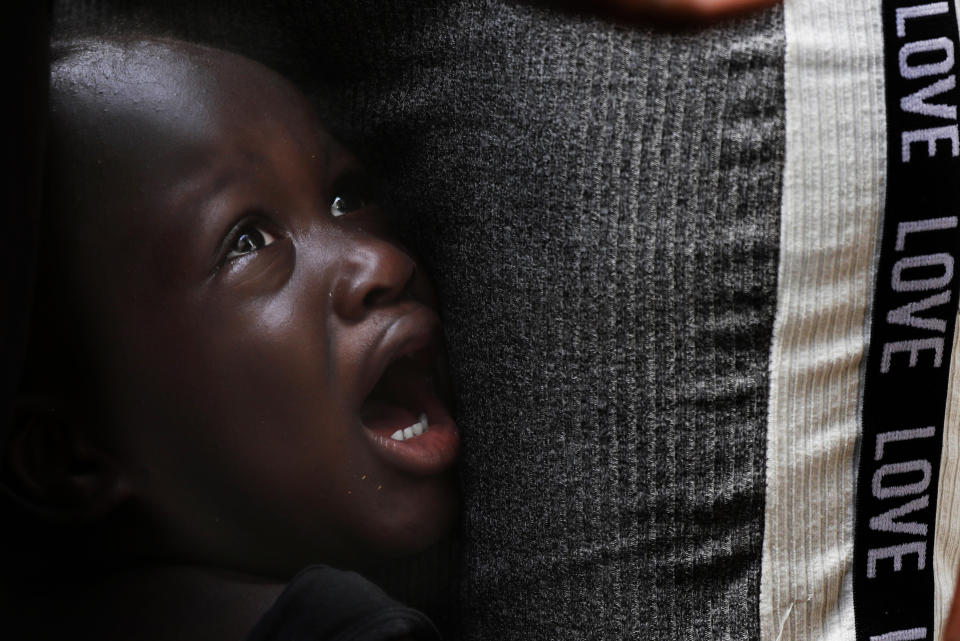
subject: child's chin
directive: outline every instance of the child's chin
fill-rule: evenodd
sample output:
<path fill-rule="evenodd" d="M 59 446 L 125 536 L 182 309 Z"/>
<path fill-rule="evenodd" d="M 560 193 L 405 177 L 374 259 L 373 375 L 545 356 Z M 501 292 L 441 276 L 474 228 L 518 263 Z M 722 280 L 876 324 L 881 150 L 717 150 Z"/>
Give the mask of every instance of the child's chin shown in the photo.
<path fill-rule="evenodd" d="M 299 540 L 274 539 L 271 544 L 255 549 L 248 548 L 233 556 L 233 563 L 218 564 L 254 574 L 287 579 L 306 566 L 319 564 L 363 572 L 404 558 L 418 555 L 452 533 L 457 520 L 459 498 L 453 473 L 448 473 L 429 479 L 418 479 L 416 486 L 402 493 L 408 500 L 404 501 L 395 496 L 383 496 L 384 505 L 389 506 L 388 512 L 375 513 L 375 504 L 369 504 L 368 518 L 345 525 L 333 540 L 327 539 L 320 545 L 311 545 L 319 539 L 309 536 Z"/>
<path fill-rule="evenodd" d="M 367 558 L 378 558 L 382 561 L 393 560 L 416 555 L 435 545 L 441 540 L 452 534 L 457 521 L 459 498 L 452 479 L 442 484 L 438 480 L 437 487 L 428 507 L 413 518 L 393 523 L 387 528 L 381 531 L 386 536 L 378 536 L 374 545 L 375 549 Z"/>

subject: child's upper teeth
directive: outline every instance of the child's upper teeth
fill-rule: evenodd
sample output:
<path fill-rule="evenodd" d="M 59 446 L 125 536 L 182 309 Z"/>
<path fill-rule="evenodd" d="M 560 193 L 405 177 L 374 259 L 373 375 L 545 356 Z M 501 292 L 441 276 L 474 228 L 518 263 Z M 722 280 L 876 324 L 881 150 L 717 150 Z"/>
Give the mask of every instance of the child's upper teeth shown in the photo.
<path fill-rule="evenodd" d="M 391 435 L 391 439 L 401 441 L 409 439 L 422 434 L 428 430 L 428 421 L 425 413 L 421 413 L 418 422 L 407 427 L 396 431 Z"/>

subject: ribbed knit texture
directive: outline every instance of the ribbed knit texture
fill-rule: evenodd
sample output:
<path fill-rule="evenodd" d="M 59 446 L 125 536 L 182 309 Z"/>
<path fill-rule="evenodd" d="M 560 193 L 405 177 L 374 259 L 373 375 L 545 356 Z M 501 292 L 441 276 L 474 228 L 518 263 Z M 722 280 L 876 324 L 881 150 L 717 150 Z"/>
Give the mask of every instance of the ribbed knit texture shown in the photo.
<path fill-rule="evenodd" d="M 411 241 L 432 268 L 442 297 L 464 448 L 461 466 L 464 496 L 459 600 L 462 638 L 473 640 L 694 639 L 755 639 L 760 634 L 757 615 L 763 516 L 767 367 L 775 303 L 784 130 L 782 18 L 779 10 L 709 29 L 669 34 L 585 19 L 510 0 L 303 2 L 198 2 L 172 9 L 90 0 L 72 15 L 74 23 L 142 12 L 184 36 L 239 50 L 271 64 L 311 90 L 332 128 L 381 175 Z"/>
<path fill-rule="evenodd" d="M 873 293 L 875 252 L 884 206 L 886 166 L 885 110 L 882 78 L 883 49 L 879 0 L 790 0 L 786 6 L 786 66 L 787 134 L 777 319 L 771 362 L 770 416 L 768 426 L 767 505 L 761 607 L 762 638 L 766 641 L 850 640 L 854 638 L 852 582 L 855 457 L 859 425 L 858 403 L 868 332 L 868 310 Z"/>
<path fill-rule="evenodd" d="M 935 589 L 934 621 L 937 635 L 942 635 L 942 629 L 946 622 L 957 586 L 957 573 L 960 568 L 960 333 L 955 330 L 944 428 L 944 436 L 938 487 L 937 510 L 935 529 L 936 535 L 933 554 Z"/>
<path fill-rule="evenodd" d="M 455 48 L 438 103 L 419 109 L 413 145 L 402 153 L 394 187 L 425 232 L 421 242 L 438 272 L 461 403 L 459 416 L 464 435 L 465 535 L 463 630 L 465 639 L 756 639 L 762 530 L 767 364 L 774 307 L 783 136 L 782 39 L 778 14 L 703 32 L 671 36 L 560 17 L 521 5 L 489 4 L 451 16 L 444 26 Z"/>

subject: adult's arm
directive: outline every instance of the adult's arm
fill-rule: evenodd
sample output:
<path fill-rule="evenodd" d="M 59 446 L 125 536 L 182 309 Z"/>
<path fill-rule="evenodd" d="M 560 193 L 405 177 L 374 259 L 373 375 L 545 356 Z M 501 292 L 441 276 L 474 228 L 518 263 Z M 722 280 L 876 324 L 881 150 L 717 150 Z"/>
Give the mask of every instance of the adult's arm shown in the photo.
<path fill-rule="evenodd" d="M 960 591 L 957 591 L 954 598 L 944 636 L 944 641 L 960 641 Z M 957 580 L 960 581 L 960 576 Z"/>
<path fill-rule="evenodd" d="M 613 14 L 621 19 L 645 21 L 651 18 L 673 20 L 687 20 L 699 22 L 707 22 L 740 14 L 778 4 L 781 0 L 567 0 L 566 4 L 572 8 L 589 11 L 596 10 Z"/>

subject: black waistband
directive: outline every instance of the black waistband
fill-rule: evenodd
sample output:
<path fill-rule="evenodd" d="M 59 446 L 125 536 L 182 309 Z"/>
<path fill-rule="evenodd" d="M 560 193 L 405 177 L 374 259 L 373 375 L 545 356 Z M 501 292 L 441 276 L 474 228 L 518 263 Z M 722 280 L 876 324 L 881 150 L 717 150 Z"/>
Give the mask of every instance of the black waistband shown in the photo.
<path fill-rule="evenodd" d="M 866 366 L 857 488 L 853 587 L 858 641 L 907 641 L 933 638 L 934 578 L 933 549 L 938 480 L 950 360 L 958 298 L 958 250 L 960 246 L 960 144 L 957 111 L 958 97 L 956 57 L 960 55 L 956 10 L 952 1 L 885 0 L 883 4 L 888 152 L 888 184 Z"/>

